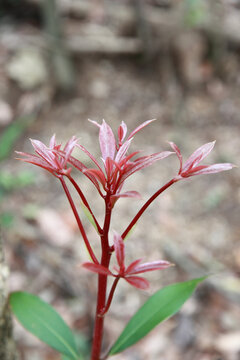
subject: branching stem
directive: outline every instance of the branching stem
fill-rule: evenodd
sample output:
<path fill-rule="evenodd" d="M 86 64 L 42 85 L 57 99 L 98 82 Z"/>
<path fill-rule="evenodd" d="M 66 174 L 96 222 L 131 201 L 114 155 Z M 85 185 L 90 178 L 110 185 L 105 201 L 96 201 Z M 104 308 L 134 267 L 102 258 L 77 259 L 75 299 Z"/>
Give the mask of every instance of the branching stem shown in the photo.
<path fill-rule="evenodd" d="M 89 204 L 80 188 L 73 178 L 72 178 L 70 174 L 68 177 L 70 181 L 75 188 L 79 195 L 83 203 L 86 207 L 90 213 L 93 219 L 99 233 L 100 234 L 102 234 L 103 231 L 94 215 L 91 209 Z"/>
<path fill-rule="evenodd" d="M 99 263 L 93 251 L 88 239 L 84 228 L 81 221 L 75 205 L 67 186 L 62 176 L 59 177 L 59 178 L 69 202 L 75 217 L 80 231 L 83 238 L 84 242 L 91 257 L 94 263 L 98 264 Z"/>
<path fill-rule="evenodd" d="M 95 326 L 94 330 L 92 351 L 91 360 L 99 360 L 101 351 L 103 334 L 104 318 L 102 314 L 105 308 L 106 301 L 107 281 L 107 276 L 99 273 L 98 278 L 98 291 L 96 311 L 95 320 Z M 107 194 L 105 198 L 105 217 L 103 231 L 101 238 L 102 255 L 101 260 L 101 265 L 109 269 L 109 265 L 112 253 L 110 249 L 108 236 L 109 234 L 109 230 L 110 226 L 112 209 L 110 199 L 110 194 Z"/>
<path fill-rule="evenodd" d="M 117 276 L 114 281 L 111 288 L 106 305 L 102 313 L 101 314 L 103 317 L 106 314 L 109 309 L 110 308 L 114 293 L 119 280 L 121 279 L 119 278 L 121 277 Z"/>
<path fill-rule="evenodd" d="M 174 178 L 171 180 L 163 186 L 147 200 L 147 201 L 138 212 L 130 223 L 126 229 L 122 234 L 122 239 L 124 239 L 142 215 L 144 212 L 155 199 L 164 191 L 169 187 L 176 182 L 176 179 Z"/>

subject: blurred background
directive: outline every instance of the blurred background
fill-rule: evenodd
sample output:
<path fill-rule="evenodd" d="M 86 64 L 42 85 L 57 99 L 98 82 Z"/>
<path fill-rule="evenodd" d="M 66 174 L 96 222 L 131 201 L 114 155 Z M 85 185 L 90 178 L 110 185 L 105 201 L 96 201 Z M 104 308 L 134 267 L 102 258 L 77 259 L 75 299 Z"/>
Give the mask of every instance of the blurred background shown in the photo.
<path fill-rule="evenodd" d="M 54 132 L 59 142 L 64 143 L 74 134 L 91 153 L 100 156 L 97 129 L 87 121 L 88 118 L 101 122 L 103 117 L 115 130 L 123 119 L 131 131 L 142 122 L 154 118 L 158 119 L 135 137 L 132 149 L 143 149 L 145 154 L 169 149 L 168 141 L 174 141 L 180 148 L 185 159 L 198 147 L 207 142 L 217 140 L 214 150 L 206 163 L 231 162 L 239 166 L 240 101 L 240 0 L 111 0 L 0 0 L 0 221 L 10 273 L 9 291 L 22 289 L 39 295 L 55 307 L 75 330 L 81 347 L 87 354 L 92 334 L 96 292 L 96 276 L 76 267 L 88 259 L 70 209 L 59 183 L 42 169 L 15 161 L 14 150 L 32 152 L 29 137 L 47 143 Z M 240 279 L 239 170 L 234 168 L 231 172 L 193 178 L 176 184 L 161 196 L 147 211 L 126 244 L 129 262 L 137 257 L 148 261 L 163 258 L 177 264 L 172 269 L 147 275 L 152 287 L 148 292 L 138 291 L 124 282 L 120 284 L 106 321 L 105 349 L 114 341 L 130 317 L 150 295 L 161 286 L 204 274 L 213 274 L 185 305 L 179 314 L 153 331 L 147 338 L 114 359 L 119 360 L 197 360 L 240 360 Z M 133 176 L 126 184 L 125 189 L 141 191 L 142 200 L 121 199 L 116 205 L 112 228 L 121 233 L 145 200 L 179 171 L 177 157 L 172 156 Z M 21 360 L 56 360 L 61 358 L 53 351 L 48 349 L 16 324 L 15 335 Z M 76 172 L 75 177 L 87 193 L 87 197 L 99 219 L 103 217 L 103 203 L 98 201 L 92 185 Z M 95 231 L 82 214 L 83 221 L 95 247 L 99 246 Z M 76 152 L 76 156 L 90 166 L 89 159 Z"/>

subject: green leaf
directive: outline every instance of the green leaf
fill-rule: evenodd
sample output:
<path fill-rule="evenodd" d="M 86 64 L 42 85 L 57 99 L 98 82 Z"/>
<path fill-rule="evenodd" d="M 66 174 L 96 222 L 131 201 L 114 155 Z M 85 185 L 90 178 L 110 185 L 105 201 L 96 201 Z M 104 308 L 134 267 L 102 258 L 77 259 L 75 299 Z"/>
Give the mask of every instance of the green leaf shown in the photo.
<path fill-rule="evenodd" d="M 203 277 L 201 278 L 195 279 L 185 282 L 173 284 L 163 288 L 150 297 L 131 319 L 111 349 L 108 355 L 112 355 L 121 352 L 138 341 L 151 331 L 154 327 L 176 313 L 184 303 L 192 294 L 198 284 L 207 277 Z"/>
<path fill-rule="evenodd" d="M 2 212 L 4 213 L 0 213 L 0 227 L 9 228 L 13 225 L 14 221 L 14 215 L 10 212 Z"/>
<path fill-rule="evenodd" d="M 25 292 L 15 292 L 10 295 L 10 304 L 13 312 L 22 325 L 29 331 L 45 343 L 56 350 L 65 355 L 71 360 L 75 360 L 79 359 L 76 344 L 72 332 L 57 312 L 49 305 L 36 296 Z"/>
<path fill-rule="evenodd" d="M 79 356 L 79 360 L 89 359 L 90 358 L 91 350 L 90 344 L 88 340 L 86 339 L 84 335 L 78 332 L 73 334 L 75 335 L 74 336 L 77 347 L 79 353 L 81 353 L 81 356 Z M 61 356 L 61 360 L 72 360 L 67 357 L 68 356 L 63 355 Z"/>
<path fill-rule="evenodd" d="M 28 115 L 30 116 L 24 116 L 15 120 L 12 124 L 10 124 L 0 137 L 0 161 L 4 160 L 7 156 L 8 157 L 12 150 L 12 148 L 15 142 L 22 134 L 28 126 L 32 123 L 34 119 L 34 118 L 33 114 L 32 116 Z"/>

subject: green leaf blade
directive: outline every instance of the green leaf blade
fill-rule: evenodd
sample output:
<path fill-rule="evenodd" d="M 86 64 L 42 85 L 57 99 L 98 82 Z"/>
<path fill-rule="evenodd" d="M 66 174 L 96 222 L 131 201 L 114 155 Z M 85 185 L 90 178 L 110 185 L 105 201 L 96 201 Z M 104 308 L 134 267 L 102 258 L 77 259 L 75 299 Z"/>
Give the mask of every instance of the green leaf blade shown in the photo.
<path fill-rule="evenodd" d="M 37 337 L 42 341 L 61 353 L 65 355 L 72 360 L 77 360 L 79 357 L 73 334 L 69 328 L 57 312 L 49 305 L 35 295 L 24 292 L 15 292 L 10 295 L 10 305 L 13 312 L 19 321 L 26 329 Z"/>
<path fill-rule="evenodd" d="M 173 284 L 165 287 L 157 292 L 149 298 L 130 320 L 121 334 L 110 350 L 109 355 L 113 355 L 123 351 L 124 350 L 134 344 L 150 332 L 155 327 L 160 323 L 175 314 L 192 294 L 199 283 L 203 281 L 206 277 L 195 279 L 185 282 Z"/>

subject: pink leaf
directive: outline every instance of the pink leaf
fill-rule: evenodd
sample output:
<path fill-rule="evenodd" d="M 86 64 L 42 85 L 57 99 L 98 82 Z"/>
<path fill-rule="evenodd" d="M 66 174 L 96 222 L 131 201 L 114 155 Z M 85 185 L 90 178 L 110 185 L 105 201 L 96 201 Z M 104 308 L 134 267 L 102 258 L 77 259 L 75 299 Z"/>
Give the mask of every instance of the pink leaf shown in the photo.
<path fill-rule="evenodd" d="M 162 152 L 154 154 L 147 156 L 142 157 L 134 161 L 129 168 L 130 169 L 126 171 L 122 177 L 121 181 L 123 181 L 128 177 L 137 171 L 138 171 L 151 165 L 155 162 L 159 160 L 161 160 L 167 157 L 172 154 L 174 153 L 169 151 L 165 151 L 163 152 Z"/>
<path fill-rule="evenodd" d="M 119 144 L 121 144 L 125 137 L 127 133 L 127 124 L 126 126 L 125 122 L 122 121 L 122 122 L 118 129 L 118 134 Z"/>
<path fill-rule="evenodd" d="M 143 259 L 138 259 L 134 261 L 126 268 L 125 273 L 126 274 L 130 274 L 132 269 L 134 269 L 142 260 Z"/>
<path fill-rule="evenodd" d="M 138 264 L 127 273 L 132 275 L 135 274 L 158 270 L 162 270 L 167 268 L 170 266 L 172 266 L 172 264 L 166 261 L 162 260 L 158 261 L 155 261 L 142 264 L 138 265 Z"/>
<path fill-rule="evenodd" d="M 38 156 L 31 154 L 20 152 L 15 152 L 18 154 L 22 156 L 25 156 L 25 158 L 17 158 L 17 160 L 18 160 L 33 164 L 40 167 L 44 168 L 44 169 L 49 171 L 52 173 L 56 171 L 57 169 L 51 165 L 43 159 L 38 157 Z"/>
<path fill-rule="evenodd" d="M 112 158 L 107 157 L 104 166 L 105 164 L 105 169 L 107 176 L 108 181 L 110 181 L 113 170 L 117 164 L 118 167 L 118 164 L 115 163 L 114 160 L 110 159 Z"/>
<path fill-rule="evenodd" d="M 193 176 L 195 175 L 208 174 L 216 173 L 229 170 L 236 166 L 232 165 L 234 164 L 228 163 L 221 163 L 219 164 L 215 164 L 207 166 L 203 166 L 203 167 L 200 166 L 194 169 L 196 170 L 191 173 L 192 177 Z"/>
<path fill-rule="evenodd" d="M 140 153 L 140 151 L 136 151 L 132 153 L 125 157 L 119 162 L 119 166 L 121 167 L 127 163 L 130 162 L 128 163 L 133 164 L 133 162 L 128 161 L 136 155 Z"/>
<path fill-rule="evenodd" d="M 78 141 L 78 140 L 74 135 L 66 144 L 64 148 L 65 156 L 64 163 L 63 161 L 63 166 L 64 168 L 72 152 Z"/>
<path fill-rule="evenodd" d="M 81 162 L 75 158 L 71 156 L 69 156 L 68 161 L 68 162 L 81 172 L 82 172 L 88 168 Z M 59 155 L 64 157 L 64 152 L 60 151 L 59 150 Z"/>
<path fill-rule="evenodd" d="M 68 162 L 81 172 L 87 177 L 89 178 L 89 179 L 95 186 L 99 192 L 101 195 L 101 193 L 98 181 L 96 180 L 95 175 L 90 174 L 86 172 L 87 169 L 85 165 L 81 162 L 75 158 L 71 156 L 70 156 L 68 160 Z"/>
<path fill-rule="evenodd" d="M 131 140 L 127 140 L 122 146 L 121 145 L 117 153 L 115 160 L 116 162 L 120 162 L 124 157 L 130 146 L 132 139 L 129 139 Z"/>
<path fill-rule="evenodd" d="M 76 144 L 77 148 L 78 147 L 90 157 L 90 158 L 101 171 L 101 168 L 99 164 L 95 158 L 91 153 L 90 154 L 86 148 L 85 150 L 85 147 L 79 144 Z"/>
<path fill-rule="evenodd" d="M 54 161 L 54 156 L 50 150 L 40 141 L 31 139 L 30 140 L 34 148 L 35 152 L 50 164 Z"/>
<path fill-rule="evenodd" d="M 81 266 L 92 272 L 104 275 L 113 275 L 110 271 L 110 270 L 103 266 L 102 265 L 89 262 L 86 262 L 81 265 Z"/>
<path fill-rule="evenodd" d="M 100 128 L 102 126 L 95 121 L 90 119 L 87 120 L 89 121 L 95 125 L 96 126 Z"/>
<path fill-rule="evenodd" d="M 125 251 L 125 248 L 124 243 L 121 236 L 115 232 L 114 233 L 114 247 L 117 260 L 120 270 L 120 271 L 124 270 Z"/>
<path fill-rule="evenodd" d="M 111 202 L 112 206 L 114 205 L 119 198 L 132 198 L 141 199 L 141 196 L 139 192 L 135 191 L 129 191 L 127 192 L 114 195 L 111 196 Z"/>
<path fill-rule="evenodd" d="M 144 290 L 149 288 L 149 282 L 145 279 L 141 277 L 133 276 L 128 276 L 124 278 L 125 280 L 133 286 L 139 289 L 143 289 Z"/>
<path fill-rule="evenodd" d="M 56 145 L 56 135 L 55 134 L 51 137 L 49 145 L 50 149 L 54 149 Z"/>
<path fill-rule="evenodd" d="M 109 157 L 112 159 L 114 159 L 115 152 L 116 148 L 115 138 L 111 128 L 105 121 L 104 119 L 100 128 L 99 135 L 99 141 L 103 159 L 104 159 L 104 162 L 108 156 Z"/>
<path fill-rule="evenodd" d="M 180 150 L 175 143 L 171 142 L 169 142 L 170 145 L 177 155 L 180 162 L 180 166 L 179 173 L 181 173 L 182 169 L 182 155 L 180 151 Z"/>
<path fill-rule="evenodd" d="M 120 197 L 123 198 L 136 198 L 141 199 L 141 196 L 139 192 L 135 191 L 128 191 L 126 192 L 114 195 L 111 196 L 112 199 L 119 199 Z"/>
<path fill-rule="evenodd" d="M 145 127 L 157 119 L 152 119 L 144 122 L 134 130 L 131 132 L 127 139 L 128 140 L 132 138 L 135 134 Z"/>
<path fill-rule="evenodd" d="M 215 144 L 215 141 L 212 142 L 208 143 L 207 143 L 198 148 L 188 159 L 184 165 L 183 164 L 182 172 L 186 172 L 188 171 L 200 163 L 212 150 Z"/>
<path fill-rule="evenodd" d="M 91 176 L 95 177 L 95 179 L 99 180 L 100 184 L 101 183 L 104 188 L 105 186 L 106 180 L 104 174 L 101 170 L 95 169 L 85 169 L 87 170 L 83 170 L 83 173 L 87 175 L 91 175 Z"/>

